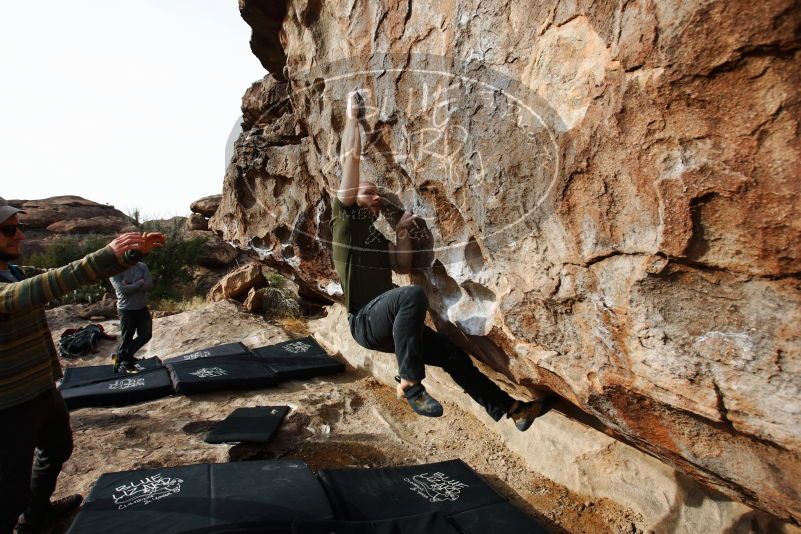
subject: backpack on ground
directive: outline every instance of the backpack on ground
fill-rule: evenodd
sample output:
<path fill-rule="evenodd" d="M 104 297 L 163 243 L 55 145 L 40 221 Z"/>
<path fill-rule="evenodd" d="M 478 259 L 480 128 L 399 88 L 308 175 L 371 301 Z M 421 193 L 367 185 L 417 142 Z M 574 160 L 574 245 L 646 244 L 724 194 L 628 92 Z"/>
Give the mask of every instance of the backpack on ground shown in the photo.
<path fill-rule="evenodd" d="M 58 346 L 59 357 L 68 358 L 72 358 L 96 352 L 97 343 L 102 339 L 116 339 L 116 336 L 106 334 L 101 324 L 91 324 L 85 327 L 68 329 L 61 334 Z"/>

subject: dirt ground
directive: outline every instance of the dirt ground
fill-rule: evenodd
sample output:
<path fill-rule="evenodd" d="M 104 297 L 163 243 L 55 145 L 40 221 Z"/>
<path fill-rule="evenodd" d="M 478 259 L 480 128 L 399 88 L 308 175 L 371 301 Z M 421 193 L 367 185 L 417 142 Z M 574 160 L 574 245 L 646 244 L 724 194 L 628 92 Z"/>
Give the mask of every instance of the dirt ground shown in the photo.
<path fill-rule="evenodd" d="M 528 469 L 521 458 L 504 447 L 499 437 L 471 415 L 446 402 L 444 417 L 433 419 L 416 416 L 403 401 L 396 399 L 394 390 L 358 370 L 349 369 L 344 373 L 303 382 L 285 382 L 271 389 L 171 397 L 123 408 L 86 408 L 71 412 L 76 449 L 59 480 L 57 496 L 78 492 L 87 495 L 94 481 L 105 472 L 206 462 L 222 462 L 277 458 L 302 458 L 314 470 L 342 467 L 381 467 L 416 464 L 460 458 L 485 478 L 491 486 L 557 533 L 640 533 L 642 520 L 636 513 L 607 500 L 593 500 L 573 492 Z M 142 355 L 169 356 L 228 341 L 243 341 L 251 347 L 291 338 L 293 333 L 229 306 L 217 305 L 155 320 L 153 340 Z M 204 433 L 237 407 L 286 404 L 291 410 L 272 442 L 265 446 L 239 445 L 210 445 L 203 442 Z M 64 307 L 47 312 L 55 339 L 65 327 L 75 324 L 73 308 Z M 65 365 L 95 365 L 107 362 L 115 342 L 104 340 L 96 354 Z M 101 323 L 112 333 L 116 333 L 117 320 Z"/>

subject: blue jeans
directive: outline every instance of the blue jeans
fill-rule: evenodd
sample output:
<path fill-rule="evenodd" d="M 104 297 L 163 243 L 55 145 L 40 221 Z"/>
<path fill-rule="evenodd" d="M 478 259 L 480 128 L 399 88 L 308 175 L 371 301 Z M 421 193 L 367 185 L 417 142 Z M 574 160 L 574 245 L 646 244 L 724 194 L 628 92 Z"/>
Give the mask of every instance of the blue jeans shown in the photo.
<path fill-rule="evenodd" d="M 515 400 L 477 369 L 468 355 L 447 338 L 431 329 L 424 324 L 428 303 L 425 293 L 420 287 L 412 285 L 393 289 L 378 296 L 366 304 L 355 314 L 348 317 L 353 338 L 364 348 L 396 354 L 400 378 L 419 383 L 425 376 L 425 364 L 440 367 L 447 372 L 462 389 L 487 411 L 496 422 L 509 410 Z"/>

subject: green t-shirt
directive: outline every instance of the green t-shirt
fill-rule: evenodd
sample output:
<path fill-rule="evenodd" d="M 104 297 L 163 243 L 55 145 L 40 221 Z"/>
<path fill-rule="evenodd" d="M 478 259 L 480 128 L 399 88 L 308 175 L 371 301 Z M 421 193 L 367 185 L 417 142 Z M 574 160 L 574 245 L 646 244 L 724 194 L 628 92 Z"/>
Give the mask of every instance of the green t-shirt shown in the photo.
<path fill-rule="evenodd" d="M 393 288 L 388 248 L 389 242 L 374 225 L 374 218 L 368 209 L 355 206 L 346 208 L 335 195 L 333 199 L 331 224 L 334 265 L 341 282 L 348 312 L 354 313 L 375 297 Z"/>

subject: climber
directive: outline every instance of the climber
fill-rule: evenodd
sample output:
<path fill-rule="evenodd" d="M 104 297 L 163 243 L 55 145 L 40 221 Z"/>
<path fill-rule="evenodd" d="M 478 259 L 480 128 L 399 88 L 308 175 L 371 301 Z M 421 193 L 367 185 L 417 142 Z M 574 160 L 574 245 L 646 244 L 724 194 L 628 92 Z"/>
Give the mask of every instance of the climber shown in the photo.
<path fill-rule="evenodd" d="M 28 277 L 30 271 L 9 263 L 19 257 L 21 243 L 25 237 L 17 215 L 26 213 L 0 198 L 0 534 L 49 531 L 53 523 L 68 516 L 83 500 L 79 494 L 50 502 L 62 465 L 71 455 L 73 444 L 68 412 L 54 381 L 63 376 L 45 314 L 44 305 L 82 286 L 123 271 L 132 265 L 138 258 L 164 243 L 164 235 L 157 233 L 128 233 L 118 236 L 104 248 L 66 266 Z"/>
<path fill-rule="evenodd" d="M 525 431 L 547 409 L 545 401 L 522 402 L 512 398 L 478 370 L 467 355 L 447 338 L 424 325 L 428 303 L 425 292 L 418 286 L 397 287 L 392 284 L 391 271 L 403 274 L 410 271 L 415 250 L 413 242 L 419 234 L 422 222 L 418 216 L 404 211 L 395 228 L 398 243 L 389 242 L 374 225 L 385 202 L 375 183 L 360 181 L 359 165 L 361 153 L 360 122 L 363 118 L 363 99 L 356 90 L 348 95 L 345 127 L 343 132 L 340 159 L 342 174 L 339 190 L 332 200 L 333 211 L 331 223 L 334 264 L 343 288 L 351 334 L 358 343 L 366 348 L 395 354 L 398 362 L 397 393 L 400 398 L 405 398 L 415 412 L 423 416 L 436 417 L 444 413 L 441 404 L 429 395 L 422 383 L 425 377 L 425 364 L 441 367 L 496 421 L 506 414 L 520 431 Z"/>

